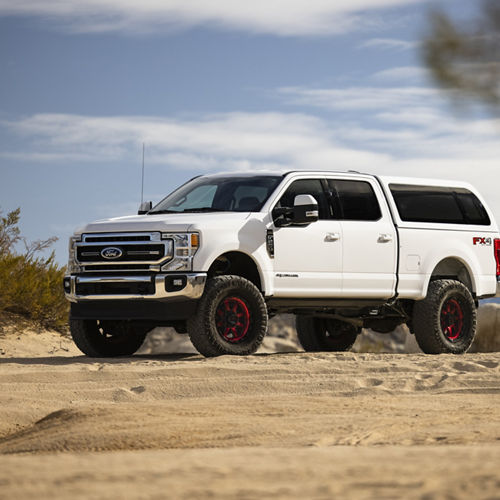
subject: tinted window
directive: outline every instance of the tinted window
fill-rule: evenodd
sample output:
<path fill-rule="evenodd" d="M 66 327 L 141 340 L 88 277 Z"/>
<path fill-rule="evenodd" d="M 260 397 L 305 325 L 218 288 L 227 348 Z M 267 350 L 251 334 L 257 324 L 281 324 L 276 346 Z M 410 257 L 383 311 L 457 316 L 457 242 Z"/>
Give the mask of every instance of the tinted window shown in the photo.
<path fill-rule="evenodd" d="M 364 220 L 371 221 L 380 219 L 381 215 L 380 207 L 376 196 L 371 185 L 368 182 L 360 181 L 329 179 L 328 182 L 333 195 L 337 202 L 334 211 L 335 218 L 343 220 Z"/>
<path fill-rule="evenodd" d="M 302 179 L 293 182 L 287 189 L 278 202 L 275 207 L 279 207 L 283 208 L 288 207 L 293 207 L 295 198 L 297 195 L 304 194 L 309 194 L 313 196 L 318 203 L 319 213 L 319 219 L 326 219 L 330 218 L 330 212 L 325 192 L 320 179 Z"/>
<path fill-rule="evenodd" d="M 483 206 L 476 196 L 466 189 L 445 187 L 423 186 L 403 185 L 391 184 L 390 189 L 402 220 L 412 222 L 426 222 L 460 224 L 467 224 L 490 225 L 490 220 Z"/>
<path fill-rule="evenodd" d="M 457 197 L 464 214 L 467 224 L 490 225 L 490 219 L 484 207 L 478 198 L 472 193 L 465 189 L 457 190 Z"/>

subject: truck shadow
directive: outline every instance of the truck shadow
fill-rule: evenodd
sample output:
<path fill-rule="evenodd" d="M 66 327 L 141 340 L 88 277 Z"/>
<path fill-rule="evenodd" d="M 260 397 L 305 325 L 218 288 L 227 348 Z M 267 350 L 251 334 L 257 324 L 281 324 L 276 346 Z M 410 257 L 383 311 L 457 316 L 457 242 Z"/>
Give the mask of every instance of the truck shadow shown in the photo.
<path fill-rule="evenodd" d="M 181 361 L 196 362 L 212 360 L 218 358 L 206 358 L 200 354 L 192 353 L 167 353 L 163 354 L 140 354 L 132 356 L 105 358 L 94 358 L 83 355 L 79 356 L 57 356 L 35 357 L 18 357 L 0 358 L 0 366 L 8 364 L 33 365 L 59 366 L 76 365 L 114 365 L 150 361 L 171 362 Z M 301 351 L 285 351 L 287 352 L 265 353 L 256 353 L 247 357 L 252 358 L 256 357 L 261 359 L 300 355 L 306 354 Z M 241 360 L 246 357 L 234 356 L 234 360 Z"/>
<path fill-rule="evenodd" d="M 63 366 L 79 364 L 84 365 L 103 364 L 112 365 L 152 360 L 169 362 L 178 361 L 194 361 L 204 359 L 200 354 L 184 354 L 180 353 L 178 354 L 142 355 L 124 357 L 106 358 L 93 358 L 86 356 L 58 356 L 36 357 L 18 357 L 0 358 L 0 365 L 7 364 L 34 365 Z"/>

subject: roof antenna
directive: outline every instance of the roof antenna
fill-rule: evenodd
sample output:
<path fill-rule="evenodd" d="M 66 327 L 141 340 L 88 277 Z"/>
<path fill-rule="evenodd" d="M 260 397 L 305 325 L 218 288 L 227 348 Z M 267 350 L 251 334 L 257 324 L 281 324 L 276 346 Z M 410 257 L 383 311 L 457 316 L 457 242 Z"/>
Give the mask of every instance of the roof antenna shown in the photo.
<path fill-rule="evenodd" d="M 145 149 L 145 144 L 143 141 L 142 148 L 142 176 L 141 195 L 141 204 L 143 203 L 143 199 L 144 183 L 144 167 Z"/>

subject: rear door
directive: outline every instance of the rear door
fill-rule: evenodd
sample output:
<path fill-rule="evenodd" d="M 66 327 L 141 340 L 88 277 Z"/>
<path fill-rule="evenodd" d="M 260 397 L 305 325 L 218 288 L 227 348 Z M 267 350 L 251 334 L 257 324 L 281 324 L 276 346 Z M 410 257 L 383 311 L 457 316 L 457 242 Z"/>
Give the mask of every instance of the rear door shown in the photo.
<path fill-rule="evenodd" d="M 333 205 L 333 215 L 335 219 L 339 220 L 341 228 L 343 261 L 342 272 L 342 297 L 361 298 L 390 298 L 395 292 L 396 279 L 397 239 L 396 231 L 381 189 L 375 179 L 370 178 L 358 179 L 336 177 L 327 179 Z"/>

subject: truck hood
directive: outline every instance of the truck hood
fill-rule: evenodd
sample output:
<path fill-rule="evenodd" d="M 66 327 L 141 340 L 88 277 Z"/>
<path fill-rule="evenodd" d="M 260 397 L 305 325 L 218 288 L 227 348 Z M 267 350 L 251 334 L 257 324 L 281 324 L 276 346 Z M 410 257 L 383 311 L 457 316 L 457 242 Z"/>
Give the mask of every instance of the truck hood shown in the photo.
<path fill-rule="evenodd" d="M 101 232 L 141 232 L 145 231 L 182 232 L 189 231 L 194 225 L 198 228 L 209 226 L 217 225 L 218 223 L 231 221 L 234 224 L 242 223 L 251 215 L 247 212 L 212 212 L 210 213 L 161 214 L 157 215 L 137 215 L 112 218 L 95 221 L 77 229 L 74 234 Z"/>

